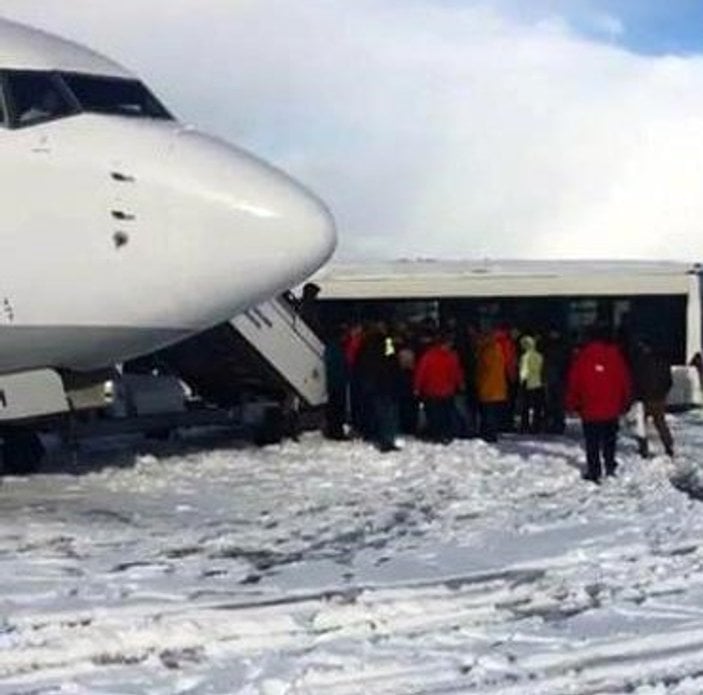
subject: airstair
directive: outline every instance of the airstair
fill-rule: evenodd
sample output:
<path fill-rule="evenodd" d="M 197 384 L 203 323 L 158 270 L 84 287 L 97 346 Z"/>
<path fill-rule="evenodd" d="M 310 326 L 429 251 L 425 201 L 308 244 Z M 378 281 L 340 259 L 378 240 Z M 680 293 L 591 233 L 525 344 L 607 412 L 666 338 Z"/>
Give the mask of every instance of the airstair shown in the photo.
<path fill-rule="evenodd" d="M 164 363 L 204 400 L 222 407 L 233 407 L 254 396 L 283 401 L 289 394 L 294 394 L 310 407 L 322 406 L 326 401 L 326 390 L 323 343 L 298 315 L 295 308 L 285 296 L 280 296 L 255 307 L 231 320 L 159 353 L 158 360 Z"/>

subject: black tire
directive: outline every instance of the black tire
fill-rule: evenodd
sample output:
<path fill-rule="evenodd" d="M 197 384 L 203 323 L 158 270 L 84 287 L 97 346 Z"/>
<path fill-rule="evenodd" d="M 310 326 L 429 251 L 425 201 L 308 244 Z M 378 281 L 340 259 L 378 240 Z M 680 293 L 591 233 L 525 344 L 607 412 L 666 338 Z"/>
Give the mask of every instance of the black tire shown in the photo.
<path fill-rule="evenodd" d="M 170 440 L 171 434 L 171 430 L 168 428 L 161 428 L 157 429 L 149 430 L 145 433 L 146 438 L 153 440 L 165 442 Z"/>
<path fill-rule="evenodd" d="M 3 443 L 2 451 L 3 457 L 3 472 L 10 475 L 28 475 L 38 472 L 40 468 L 45 455 L 45 449 L 38 435 L 32 430 L 16 429 L 18 430 L 7 430 L 2 433 Z"/>
<path fill-rule="evenodd" d="M 283 414 L 280 408 L 276 407 L 274 408 L 268 408 L 265 412 L 261 424 L 258 426 L 254 436 L 254 441 L 256 445 L 261 446 L 276 444 L 280 443 L 284 436 L 285 424 Z"/>

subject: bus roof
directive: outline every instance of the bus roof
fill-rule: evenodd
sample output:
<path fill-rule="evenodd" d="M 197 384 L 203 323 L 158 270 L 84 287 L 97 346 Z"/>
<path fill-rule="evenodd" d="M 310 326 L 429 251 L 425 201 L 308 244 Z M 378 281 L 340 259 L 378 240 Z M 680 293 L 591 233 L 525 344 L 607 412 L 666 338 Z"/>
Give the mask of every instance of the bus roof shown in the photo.
<path fill-rule="evenodd" d="M 364 264 L 360 263 L 331 265 L 314 279 L 321 288 L 320 299 L 418 299 L 472 297 L 484 297 L 638 295 L 685 294 L 689 292 L 691 275 L 698 274 L 697 264 L 679 262 L 615 261 L 445 261 L 422 260 Z"/>

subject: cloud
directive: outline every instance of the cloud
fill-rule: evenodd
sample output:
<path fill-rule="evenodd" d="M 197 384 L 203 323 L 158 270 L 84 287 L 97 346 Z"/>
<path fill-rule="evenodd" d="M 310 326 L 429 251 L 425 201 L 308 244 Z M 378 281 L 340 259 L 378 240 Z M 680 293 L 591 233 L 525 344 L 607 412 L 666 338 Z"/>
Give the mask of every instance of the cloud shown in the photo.
<path fill-rule="evenodd" d="M 92 0 L 0 0 L 0 12 L 62 33 L 91 44 L 139 71 L 180 115 L 253 150 L 299 177 L 326 199 L 336 214 L 342 239 L 340 256 L 347 257 L 700 258 L 700 224 L 703 214 L 703 59 L 645 56 L 581 35 L 557 14 L 533 22 L 502 11 L 493 3 L 443 3 L 426 0 L 207 0 L 124 0 L 115 8 Z M 621 31 L 609 16 L 607 31 Z"/>
<path fill-rule="evenodd" d="M 591 20 L 594 29 L 597 34 L 601 34 L 605 37 L 614 40 L 624 36 L 626 32 L 623 20 L 610 14 L 598 12 L 593 15 Z"/>

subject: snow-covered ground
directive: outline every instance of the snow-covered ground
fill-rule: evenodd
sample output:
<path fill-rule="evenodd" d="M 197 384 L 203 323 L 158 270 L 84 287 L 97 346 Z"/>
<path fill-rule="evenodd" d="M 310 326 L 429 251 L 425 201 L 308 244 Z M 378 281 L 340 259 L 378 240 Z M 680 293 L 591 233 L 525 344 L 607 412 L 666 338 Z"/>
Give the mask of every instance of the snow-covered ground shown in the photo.
<path fill-rule="evenodd" d="M 403 452 L 381 455 L 363 443 L 329 443 L 316 436 L 261 450 L 219 446 L 205 451 L 182 447 L 157 455 L 118 450 L 92 451 L 78 464 L 31 478 L 5 478 L 0 490 L 0 693 L 262 693 L 485 693 L 508 695 L 615 693 L 698 695 L 703 692 L 703 504 L 681 489 L 697 488 L 703 418 L 694 413 L 673 420 L 679 451 L 675 465 L 662 457 L 640 461 L 631 442 L 622 440 L 620 476 L 597 487 L 580 479 L 581 448 L 577 437 L 507 438 L 496 446 L 468 440 L 443 447 L 410 441 Z"/>

